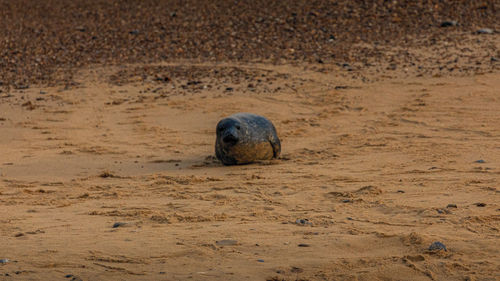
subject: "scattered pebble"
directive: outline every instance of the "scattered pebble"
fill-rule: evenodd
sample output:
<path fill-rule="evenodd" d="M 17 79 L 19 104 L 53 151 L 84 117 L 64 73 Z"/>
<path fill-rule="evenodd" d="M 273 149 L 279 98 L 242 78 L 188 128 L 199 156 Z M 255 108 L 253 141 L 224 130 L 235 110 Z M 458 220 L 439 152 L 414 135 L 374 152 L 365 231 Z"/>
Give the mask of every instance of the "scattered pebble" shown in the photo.
<path fill-rule="evenodd" d="M 495 32 L 492 29 L 488 28 L 484 28 L 477 30 L 476 33 L 479 34 L 492 34 Z"/>
<path fill-rule="evenodd" d="M 405 191 L 403 190 L 397 190 L 397 193 L 405 193 Z"/>
<path fill-rule="evenodd" d="M 128 223 L 122 222 L 117 222 L 113 224 L 112 228 L 117 228 L 125 225 Z"/>
<path fill-rule="evenodd" d="M 490 59 L 492 62 L 496 62 L 500 60 L 499 59 L 495 57 L 491 57 Z"/>
<path fill-rule="evenodd" d="M 24 236 L 24 233 L 18 233 L 13 236 L 15 237 L 20 237 Z"/>
<path fill-rule="evenodd" d="M 29 87 L 29 85 L 25 84 L 16 84 L 13 86 L 17 89 L 28 89 Z"/>
<path fill-rule="evenodd" d="M 445 207 L 448 208 L 458 208 L 456 204 L 449 204 Z"/>
<path fill-rule="evenodd" d="M 265 262 L 263 261 L 265 260 L 261 259 L 256 260 L 259 262 Z"/>
<path fill-rule="evenodd" d="M 68 274 L 64 276 L 66 277 L 64 278 L 70 278 L 74 276 L 72 274 Z"/>
<path fill-rule="evenodd" d="M 312 223 L 307 219 L 297 219 L 295 222 L 295 224 L 303 226 L 310 225 L 312 226 Z"/>
<path fill-rule="evenodd" d="M 227 239 L 229 240 L 222 240 L 216 241 L 216 245 L 221 246 L 233 246 L 238 244 L 237 240 L 231 240 Z"/>
<path fill-rule="evenodd" d="M 473 204 L 476 205 L 478 207 L 484 207 L 488 204 L 485 203 L 480 202 Z"/>
<path fill-rule="evenodd" d="M 456 26 L 459 24 L 457 23 L 459 22 L 455 21 L 451 20 L 453 21 L 445 21 L 441 22 L 440 27 L 445 27 Z"/>
<path fill-rule="evenodd" d="M 11 261 L 8 259 L 0 259 L 0 264 L 5 264 Z"/>
<path fill-rule="evenodd" d="M 447 250 L 446 246 L 442 243 L 438 241 L 435 242 L 434 242 L 429 246 L 428 250 L 431 251 L 437 251 L 442 250 L 447 251 Z"/>
<path fill-rule="evenodd" d="M 186 85 L 197 85 L 203 83 L 202 81 L 196 81 L 198 80 L 194 81 L 188 81 Z"/>
<path fill-rule="evenodd" d="M 475 163 L 485 163 L 485 160 L 481 159 L 477 160 L 476 159 Z"/>
<path fill-rule="evenodd" d="M 302 243 L 297 245 L 299 246 L 297 247 L 310 247 L 310 245 L 309 244 Z"/>

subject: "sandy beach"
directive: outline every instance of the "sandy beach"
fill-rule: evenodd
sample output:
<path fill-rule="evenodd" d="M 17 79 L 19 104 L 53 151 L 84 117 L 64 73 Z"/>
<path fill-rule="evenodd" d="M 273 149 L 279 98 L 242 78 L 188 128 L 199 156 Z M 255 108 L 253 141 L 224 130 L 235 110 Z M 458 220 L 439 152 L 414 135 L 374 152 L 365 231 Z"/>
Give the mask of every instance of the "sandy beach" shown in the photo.
<path fill-rule="evenodd" d="M 499 5 L 496 0 L 478 4 L 456 3 L 455 9 L 436 1 L 371 5 L 298 1 L 293 5 L 271 4 L 252 9 L 248 3 L 145 1 L 140 5 L 132 2 L 90 1 L 86 4 L 55 0 L 40 4 L 36 1 L 1 1 L 0 80 L 0 224 L 0 280 L 453 280 L 500 280 L 500 36 Z M 236 112 L 251 112 L 265 116 L 274 123 L 282 144 L 281 158 L 247 165 L 224 166 L 214 157 L 215 127 L 219 120 Z M 457 19 L 457 26 L 441 26 L 444 21 Z M 27 5 L 30 17 L 18 17 Z M 152 15 L 156 4 L 162 15 Z M 447 248 L 430 247 L 438 241 Z M 482 28 L 490 28 L 492 33 L 477 32 Z"/>

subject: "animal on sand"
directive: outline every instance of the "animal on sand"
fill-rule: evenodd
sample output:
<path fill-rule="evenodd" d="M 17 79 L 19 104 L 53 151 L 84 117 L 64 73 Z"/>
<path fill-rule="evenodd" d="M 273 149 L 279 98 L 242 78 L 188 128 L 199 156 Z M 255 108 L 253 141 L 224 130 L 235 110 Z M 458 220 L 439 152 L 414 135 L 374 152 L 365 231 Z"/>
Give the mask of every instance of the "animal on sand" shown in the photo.
<path fill-rule="evenodd" d="M 215 147 L 216 157 L 225 165 L 233 165 L 246 164 L 261 160 L 266 160 L 279 157 L 281 150 L 281 144 L 274 125 L 265 117 L 250 113 L 237 113 L 219 121 L 216 128 L 216 140 Z"/>

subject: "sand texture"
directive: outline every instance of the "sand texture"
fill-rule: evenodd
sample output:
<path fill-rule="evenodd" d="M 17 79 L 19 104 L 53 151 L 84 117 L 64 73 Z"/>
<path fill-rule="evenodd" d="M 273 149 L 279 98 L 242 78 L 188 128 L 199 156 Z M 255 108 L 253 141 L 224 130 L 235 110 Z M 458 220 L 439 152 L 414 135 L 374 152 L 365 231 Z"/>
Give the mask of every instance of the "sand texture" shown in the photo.
<path fill-rule="evenodd" d="M 263 90 L 248 90 L 246 83 L 226 84 L 216 78 L 203 80 L 185 94 L 176 94 L 171 83 L 158 82 L 132 83 L 122 86 L 82 81 L 87 86 L 69 90 L 53 88 L 31 89 L 1 99 L 2 158 L 0 192 L 2 209 L 0 249 L 12 261 L 0 267 L 1 271 L 21 280 L 41 278 L 47 280 L 72 274 L 86 280 L 177 280 L 253 280 L 270 278 L 290 280 L 377 280 L 459 280 L 466 275 L 481 281 L 499 278 L 499 233 L 500 121 L 500 75 L 494 74 L 457 78 L 396 79 L 370 84 L 358 84 L 290 66 L 204 64 L 188 66 L 206 71 L 227 70 L 248 73 L 250 80 L 276 77 L 272 84 L 261 82 Z M 249 111 L 264 115 L 274 121 L 282 141 L 282 159 L 249 165 L 226 167 L 214 159 L 215 124 L 221 118 L 239 111 Z M 435 241 L 445 243 L 448 251 L 430 252 L 426 249 Z M 236 245 L 218 245 L 217 240 L 237 240 Z M 163 65 L 162 70 L 179 66 Z M 127 224 L 113 228 L 118 221 Z"/>
<path fill-rule="evenodd" d="M 134 10 L 128 0 L 121 6 L 95 0 L 95 11 L 80 2 L 50 1 L 53 9 L 20 19 L 21 4 L 36 5 L 31 1 L 1 1 L 3 11 L 0 65 L 0 237 L 0 280 L 453 280 L 500 280 L 500 35 L 474 32 L 479 28 L 499 29 L 498 1 L 488 1 L 471 8 L 467 1 L 455 1 L 457 11 L 437 5 L 443 1 L 414 1 L 414 9 L 402 9 L 399 4 L 369 7 L 341 1 L 329 10 L 350 26 L 345 32 L 339 25 L 323 31 L 320 27 L 329 20 L 328 11 L 298 0 L 295 9 L 269 5 L 263 8 L 260 21 L 258 11 L 236 3 L 219 22 L 213 13 L 217 0 L 192 10 L 193 18 L 186 16 L 188 8 L 174 1 L 146 1 Z M 282 146 L 280 158 L 247 165 L 224 166 L 214 157 L 215 127 L 219 120 L 240 111 L 264 115 L 275 124 Z M 267 21 L 282 14 L 297 18 L 296 33 L 302 35 L 289 42 L 285 28 L 294 22 L 286 18 L 276 31 Z M 141 24 L 153 4 L 163 7 L 169 3 L 174 7 L 151 20 L 150 37 L 143 33 Z M 56 32 L 42 31 L 49 45 L 40 51 L 32 19 L 46 22 Z M 258 22 L 244 35 L 229 35 L 244 27 L 229 24 L 243 8 L 243 21 Z M 385 15 L 372 22 L 379 37 L 363 29 L 370 14 Z M 213 35 L 197 45 L 188 39 L 199 31 Z M 93 43 L 84 36 L 101 38 L 116 51 Z M 159 36 L 162 24 L 183 32 Z M 458 19 L 462 25 L 441 28 L 441 20 Z M 229 30 L 220 30 L 209 22 L 224 23 Z M 24 42 L 15 28 L 29 31 Z M 112 35 L 121 28 L 127 31 L 123 38 Z M 68 26 L 66 13 L 79 20 Z M 169 44 L 149 46 L 163 38 Z M 426 5 L 434 7 L 431 13 L 419 9 Z M 252 35 L 262 33 L 252 48 Z M 412 37 L 398 44 L 390 40 Z M 56 42 L 62 42 L 66 49 L 59 49 Z M 137 42 L 134 36 L 147 36 Z M 101 23 L 103 36 L 97 35 Z"/>

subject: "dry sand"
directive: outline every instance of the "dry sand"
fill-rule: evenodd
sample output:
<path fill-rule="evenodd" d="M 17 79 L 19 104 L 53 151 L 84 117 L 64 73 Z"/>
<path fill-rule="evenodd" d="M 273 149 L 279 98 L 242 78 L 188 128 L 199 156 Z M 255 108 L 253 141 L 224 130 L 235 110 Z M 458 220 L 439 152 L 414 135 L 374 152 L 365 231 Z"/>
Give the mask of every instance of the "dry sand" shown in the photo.
<path fill-rule="evenodd" d="M 499 1 L 334 1 L 257 1 L 134 1 L 0 0 L 0 209 L 0 280 L 449 280 L 500 280 L 500 12 Z M 266 116 L 275 124 L 283 145 L 281 159 L 240 166 L 223 166 L 214 157 L 215 127 L 219 119 L 237 112 L 252 112 Z M 439 240 L 448 250 L 429 250 L 430 245 Z M 458 20 L 458 25 L 440 27 L 445 20 Z M 478 28 L 492 28 L 492 34 L 476 34 Z"/>
<path fill-rule="evenodd" d="M 0 100 L 2 138 L 0 144 L 2 153 L 0 195 L 2 210 L 0 247 L 2 257 L 11 260 L 0 267 L 1 280 L 63 280 L 66 275 L 84 280 L 492 280 L 500 278 L 499 230 L 500 110 L 500 75 L 496 73 L 466 77 L 416 78 L 393 78 L 371 83 L 356 82 L 327 71 L 319 72 L 292 65 L 238 64 L 193 64 L 181 62 L 146 67 L 156 73 L 179 77 L 175 82 L 126 75 L 127 69 L 145 69 L 132 64 L 119 68 L 92 68 L 80 72 L 79 88 L 32 88 L 3 95 Z M 214 159 L 215 125 L 220 118 L 242 110 L 265 115 L 275 123 L 283 144 L 282 159 L 249 165 L 226 167 Z M 180 83 L 182 71 L 206 73 L 195 83 Z M 447 251 L 427 251 L 434 241 L 445 243 Z M 122 84 L 113 83 L 117 74 L 121 75 Z M 303 225 L 295 223 L 299 219 L 307 219 Z M 126 223 L 113 229 L 116 222 Z"/>

